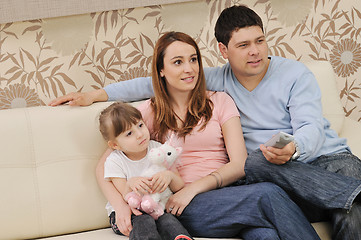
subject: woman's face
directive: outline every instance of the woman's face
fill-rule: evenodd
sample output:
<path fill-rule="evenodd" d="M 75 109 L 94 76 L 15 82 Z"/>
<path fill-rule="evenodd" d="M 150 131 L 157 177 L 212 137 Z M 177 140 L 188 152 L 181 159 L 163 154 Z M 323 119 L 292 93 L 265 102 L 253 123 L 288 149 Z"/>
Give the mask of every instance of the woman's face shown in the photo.
<path fill-rule="evenodd" d="M 165 77 L 167 86 L 169 93 L 176 92 L 188 92 L 192 91 L 195 87 L 197 83 L 199 74 L 199 67 L 197 54 L 195 49 L 192 45 L 179 41 L 175 41 L 168 46 L 165 51 L 164 60 L 164 67 L 160 73 L 161 77 Z"/>

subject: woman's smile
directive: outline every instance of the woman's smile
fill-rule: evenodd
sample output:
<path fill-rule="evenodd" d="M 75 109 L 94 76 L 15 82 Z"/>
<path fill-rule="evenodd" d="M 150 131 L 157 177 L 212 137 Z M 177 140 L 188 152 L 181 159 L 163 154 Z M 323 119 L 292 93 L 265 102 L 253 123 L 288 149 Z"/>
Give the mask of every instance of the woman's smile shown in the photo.
<path fill-rule="evenodd" d="M 189 77 L 183 78 L 182 77 L 182 81 L 187 82 L 185 83 L 190 83 L 194 81 L 194 76 Z"/>

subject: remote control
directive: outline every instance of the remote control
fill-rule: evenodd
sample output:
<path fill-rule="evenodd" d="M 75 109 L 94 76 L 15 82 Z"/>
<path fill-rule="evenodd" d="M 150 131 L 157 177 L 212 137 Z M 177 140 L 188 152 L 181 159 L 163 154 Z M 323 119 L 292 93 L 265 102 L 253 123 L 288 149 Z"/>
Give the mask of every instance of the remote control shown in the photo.
<path fill-rule="evenodd" d="M 269 146 L 277 148 L 282 148 L 289 143 L 293 141 L 293 136 L 284 132 L 281 131 L 275 135 L 269 140 L 264 144 L 267 148 Z"/>

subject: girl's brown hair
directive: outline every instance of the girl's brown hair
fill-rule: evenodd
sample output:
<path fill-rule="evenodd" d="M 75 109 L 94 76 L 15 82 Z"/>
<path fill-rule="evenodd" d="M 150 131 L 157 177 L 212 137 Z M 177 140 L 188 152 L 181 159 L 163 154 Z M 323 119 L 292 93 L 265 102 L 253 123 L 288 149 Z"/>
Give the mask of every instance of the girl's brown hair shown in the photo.
<path fill-rule="evenodd" d="M 121 102 L 117 102 L 112 104 L 102 111 L 99 117 L 99 128 L 101 133 L 103 137 L 106 141 L 112 140 L 122 133 L 126 131 L 131 128 L 132 124 L 136 124 L 142 119 L 142 115 L 140 111 L 136 108 L 128 104 Z"/>
<path fill-rule="evenodd" d="M 154 136 L 159 142 L 164 142 L 168 131 L 169 130 L 176 132 L 179 137 L 184 137 L 191 132 L 196 125 L 202 120 L 203 122 L 200 130 L 203 129 L 211 118 L 213 105 L 206 92 L 206 86 L 200 51 L 195 41 L 187 34 L 179 32 L 167 32 L 158 40 L 154 49 L 152 68 L 152 82 L 155 96 L 152 100 L 152 106 L 155 114 L 154 125 Z M 199 68 L 199 74 L 197 83 L 194 89 L 192 90 L 190 100 L 188 106 L 188 111 L 182 127 L 178 127 L 176 119 L 177 118 L 170 105 L 170 97 L 167 90 L 165 77 L 161 77 L 160 73 L 164 66 L 164 57 L 167 47 L 172 43 L 177 41 L 184 42 L 194 47 L 196 51 Z"/>

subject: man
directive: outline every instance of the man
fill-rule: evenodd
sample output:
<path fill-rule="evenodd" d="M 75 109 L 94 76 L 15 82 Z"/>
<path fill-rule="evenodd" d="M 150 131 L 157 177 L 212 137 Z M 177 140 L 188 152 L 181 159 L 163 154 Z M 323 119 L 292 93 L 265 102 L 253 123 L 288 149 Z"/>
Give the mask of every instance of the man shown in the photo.
<path fill-rule="evenodd" d="M 333 226 L 333 239 L 361 239 L 361 204 L 358 196 L 361 190 L 361 160 L 352 154 L 344 139 L 340 139 L 334 131 L 329 128 L 329 122 L 322 117 L 321 100 L 321 94 L 314 76 L 302 63 L 279 57 L 268 57 L 268 46 L 263 31 L 263 25 L 259 16 L 252 10 L 244 6 L 234 6 L 224 10 L 218 19 L 215 28 L 215 32 L 221 54 L 229 62 L 222 67 L 210 68 L 205 69 L 207 88 L 211 90 L 227 92 L 234 100 L 241 115 L 241 121 L 247 148 L 249 155 L 245 167 L 247 183 L 264 182 L 274 182 L 288 192 L 294 200 L 302 209 L 311 221 L 320 221 L 329 216 Z M 150 78 L 139 78 L 134 80 L 109 85 L 103 89 L 81 94 L 70 94 L 55 100 L 49 105 L 55 105 L 69 100 L 71 105 L 88 105 L 95 101 L 118 100 L 130 101 L 153 96 Z M 266 147 L 262 144 L 281 130 L 293 135 L 295 140 L 281 149 Z"/>

